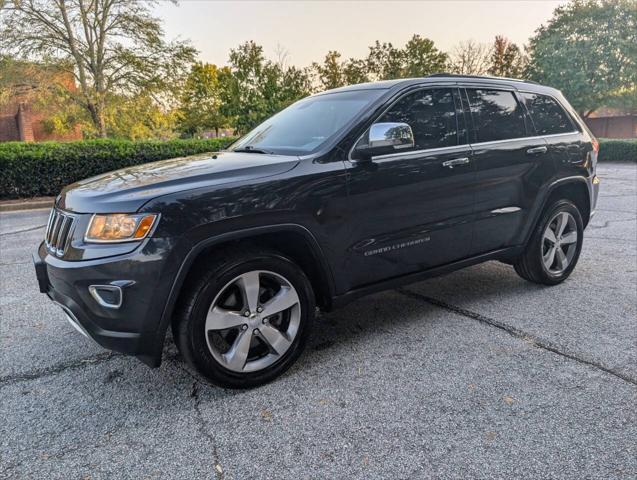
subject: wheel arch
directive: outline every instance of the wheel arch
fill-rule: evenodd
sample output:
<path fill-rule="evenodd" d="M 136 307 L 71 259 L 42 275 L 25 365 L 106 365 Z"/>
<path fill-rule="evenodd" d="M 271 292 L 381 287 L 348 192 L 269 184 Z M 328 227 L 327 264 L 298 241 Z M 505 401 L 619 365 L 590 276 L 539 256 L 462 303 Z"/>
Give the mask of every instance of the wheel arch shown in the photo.
<path fill-rule="evenodd" d="M 591 195 L 587 180 L 582 177 L 571 177 L 555 182 L 550 189 L 546 198 L 543 208 L 552 201 L 563 198 L 570 200 L 576 205 L 582 216 L 582 219 L 585 229 L 589 222 L 591 211 Z"/>
<path fill-rule="evenodd" d="M 249 228 L 214 236 L 203 240 L 194 245 L 184 259 L 174 280 L 155 336 L 154 366 L 160 366 L 164 342 L 167 330 L 172 321 L 173 314 L 183 286 L 198 260 L 206 257 L 215 249 L 238 244 L 256 244 L 269 247 L 289 257 L 298 263 L 308 277 L 314 290 L 318 306 L 325 310 L 331 310 L 334 296 L 334 283 L 330 267 L 317 240 L 307 228 L 297 224 L 281 224 Z"/>
<path fill-rule="evenodd" d="M 563 178 L 556 180 L 549 185 L 544 194 L 533 217 L 533 221 L 528 229 L 524 238 L 524 246 L 528 242 L 545 208 L 553 201 L 562 198 L 570 200 L 575 204 L 580 211 L 585 229 L 589 222 L 591 211 L 591 194 L 589 184 L 586 178 L 581 176 L 572 176 Z"/>

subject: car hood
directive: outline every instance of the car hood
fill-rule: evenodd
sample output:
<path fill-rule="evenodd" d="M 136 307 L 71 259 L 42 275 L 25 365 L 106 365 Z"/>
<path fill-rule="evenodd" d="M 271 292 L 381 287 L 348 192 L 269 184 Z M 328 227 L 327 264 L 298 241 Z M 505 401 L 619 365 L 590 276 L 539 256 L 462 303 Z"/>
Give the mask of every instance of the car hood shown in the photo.
<path fill-rule="evenodd" d="M 101 213 L 134 212 L 149 200 L 164 195 L 197 188 L 256 179 L 280 174 L 292 169 L 298 164 L 298 157 L 250 153 L 220 152 L 171 159 L 139 165 L 103 174 L 77 182 L 66 187 L 55 201 L 58 207 L 70 211 L 82 213 Z"/>

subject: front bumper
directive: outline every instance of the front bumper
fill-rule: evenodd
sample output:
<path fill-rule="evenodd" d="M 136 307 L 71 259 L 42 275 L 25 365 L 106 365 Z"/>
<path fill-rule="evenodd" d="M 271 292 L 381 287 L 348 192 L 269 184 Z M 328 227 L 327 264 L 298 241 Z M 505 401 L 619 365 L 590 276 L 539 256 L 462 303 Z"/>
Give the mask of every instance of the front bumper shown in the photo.
<path fill-rule="evenodd" d="M 77 330 L 91 338 L 104 348 L 130 355 L 134 355 L 150 366 L 156 366 L 160 364 L 164 334 L 159 327 L 174 280 L 181 263 L 175 252 L 175 246 L 169 239 L 148 239 L 138 249 L 128 254 L 87 261 L 66 261 L 49 254 L 42 243 L 33 258 L 40 291 L 44 293 L 63 309 L 69 320 Z M 120 308 L 109 308 L 99 303 L 89 290 L 90 285 L 108 285 L 114 283 L 126 285 L 122 290 L 122 302 Z"/>

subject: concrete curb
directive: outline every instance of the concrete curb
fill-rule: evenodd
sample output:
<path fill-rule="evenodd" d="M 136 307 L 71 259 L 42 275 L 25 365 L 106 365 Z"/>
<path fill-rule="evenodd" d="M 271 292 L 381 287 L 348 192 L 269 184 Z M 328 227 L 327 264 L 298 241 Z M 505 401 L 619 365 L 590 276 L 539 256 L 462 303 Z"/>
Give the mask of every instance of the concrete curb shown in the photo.
<path fill-rule="evenodd" d="M 39 209 L 51 208 L 53 205 L 54 197 L 41 197 L 27 200 L 12 200 L 0 202 L 0 212 L 11 212 L 15 211 Z"/>

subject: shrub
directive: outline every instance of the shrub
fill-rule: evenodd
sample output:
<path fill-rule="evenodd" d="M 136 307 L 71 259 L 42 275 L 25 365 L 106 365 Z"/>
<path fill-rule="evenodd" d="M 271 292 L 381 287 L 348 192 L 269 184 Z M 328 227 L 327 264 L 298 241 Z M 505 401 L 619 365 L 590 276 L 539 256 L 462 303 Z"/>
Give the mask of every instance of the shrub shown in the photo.
<path fill-rule="evenodd" d="M 626 161 L 637 162 L 637 139 L 599 139 L 600 144 L 599 161 Z"/>
<path fill-rule="evenodd" d="M 13 198 L 57 195 L 63 187 L 79 180 L 113 170 L 154 161 L 219 150 L 229 145 L 233 138 L 220 138 L 203 140 L 141 141 L 136 142 L 124 140 L 99 140 L 68 142 L 52 142 L 30 143 L 14 142 L 0 143 L 0 198 Z"/>

